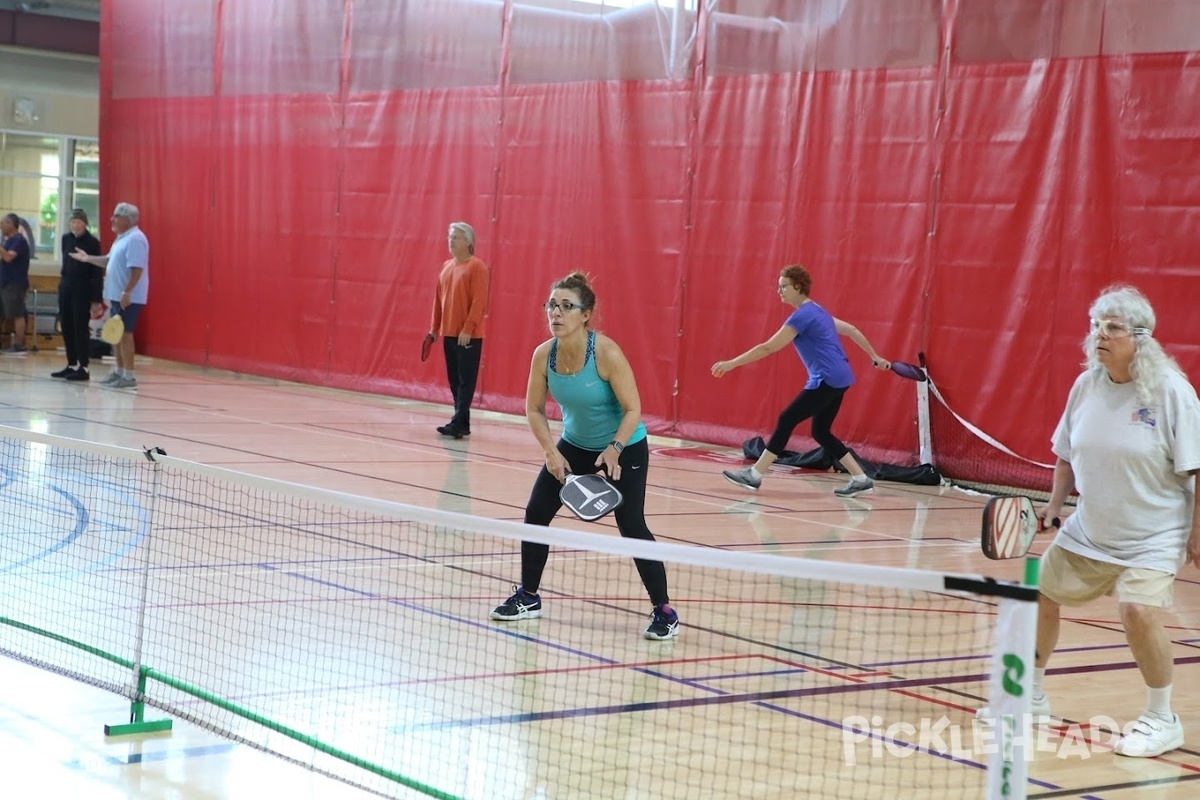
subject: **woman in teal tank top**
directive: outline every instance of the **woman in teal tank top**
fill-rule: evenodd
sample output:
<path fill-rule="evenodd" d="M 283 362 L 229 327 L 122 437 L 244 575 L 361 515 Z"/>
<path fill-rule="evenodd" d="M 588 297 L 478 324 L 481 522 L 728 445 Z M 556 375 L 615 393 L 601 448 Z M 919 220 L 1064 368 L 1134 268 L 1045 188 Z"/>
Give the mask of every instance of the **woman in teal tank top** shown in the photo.
<path fill-rule="evenodd" d="M 619 346 L 611 338 L 590 330 L 589 324 L 595 305 L 595 295 L 584 275 L 576 271 L 554 284 L 546 310 L 552 338 L 538 346 L 532 360 L 526 400 L 528 424 L 545 454 L 545 464 L 537 477 L 526 508 L 524 522 L 548 526 L 561 507 L 558 493 L 568 473 L 586 475 L 604 469 L 625 500 L 613 513 L 621 536 L 654 541 L 643 516 L 648 467 L 648 446 L 634 373 Z M 540 617 L 543 610 L 538 590 L 550 548 L 546 544 L 522 542 L 522 582 L 511 597 L 491 612 L 492 620 L 507 621 Z M 661 562 L 635 558 L 635 564 L 652 604 L 651 621 L 642 634 L 647 639 L 667 639 L 678 635 L 678 615 L 669 605 L 665 567 Z M 546 414 L 546 399 L 552 396 L 563 412 L 563 433 L 556 442 Z"/>

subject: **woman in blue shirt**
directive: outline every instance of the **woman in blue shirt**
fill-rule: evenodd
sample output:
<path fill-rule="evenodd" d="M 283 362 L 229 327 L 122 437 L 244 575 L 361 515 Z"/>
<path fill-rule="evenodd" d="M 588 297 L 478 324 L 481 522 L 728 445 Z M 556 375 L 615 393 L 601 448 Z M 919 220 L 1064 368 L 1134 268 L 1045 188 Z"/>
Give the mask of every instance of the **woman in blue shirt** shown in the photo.
<path fill-rule="evenodd" d="M 588 328 L 597 301 L 584 273 L 575 272 L 553 284 L 549 302 L 545 306 L 552 338 L 537 347 L 532 358 L 526 399 L 528 425 L 545 453 L 545 464 L 535 482 L 525 511 L 525 523 L 548 526 L 562 505 L 558 494 L 567 474 L 590 474 L 604 468 L 625 499 L 613 515 L 623 537 L 654 541 L 643 517 L 648 467 L 648 445 L 641 417 L 640 399 L 633 371 L 619 346 L 611 339 Z M 491 612 L 491 619 L 505 621 L 541 617 L 542 605 L 538 591 L 550 546 L 533 542 L 521 543 L 522 582 L 511 597 Z M 678 635 L 678 615 L 669 605 L 665 567 L 661 562 L 635 558 L 635 564 L 654 607 L 644 638 L 667 639 Z M 546 398 L 552 395 L 563 413 L 562 437 L 555 441 L 546 413 Z"/>
<path fill-rule="evenodd" d="M 781 301 L 796 308 L 772 338 L 729 360 L 716 362 L 710 371 L 718 378 L 733 369 L 760 360 L 792 343 L 810 375 L 804 389 L 783 411 L 761 457 L 753 466 L 722 472 L 728 481 L 757 492 L 768 469 L 784 450 L 795 427 L 805 419 L 812 418 L 812 436 L 832 460 L 841 464 L 851 475 L 850 482 L 835 491 L 838 496 L 849 497 L 873 492 L 873 484 L 846 447 L 831 431 L 845 393 L 855 380 L 839 336 L 847 336 L 868 354 L 876 368 L 888 370 L 891 363 L 880 357 L 862 333 L 852 325 L 834 317 L 810 298 L 812 277 L 801 265 L 789 265 L 781 271 L 777 287 Z"/>

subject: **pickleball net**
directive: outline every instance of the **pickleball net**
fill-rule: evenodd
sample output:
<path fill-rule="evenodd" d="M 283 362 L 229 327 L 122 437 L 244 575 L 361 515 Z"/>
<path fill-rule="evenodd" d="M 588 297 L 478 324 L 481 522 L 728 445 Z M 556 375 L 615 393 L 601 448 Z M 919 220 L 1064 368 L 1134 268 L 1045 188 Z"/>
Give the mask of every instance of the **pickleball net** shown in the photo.
<path fill-rule="evenodd" d="M 166 455 L 2 429 L 0 503 L 0 652 L 119 694 L 130 701 L 135 730 L 170 715 L 385 797 L 540 798 L 902 797 L 981 796 L 998 785 L 1005 755 L 971 725 L 973 710 L 996 697 L 1002 674 L 1013 682 L 1012 659 L 1032 659 L 1031 588 L 965 576 L 620 539 L 609 524 L 582 530 L 546 529 L 332 492 L 192 463 Z M 488 612 L 512 592 L 523 538 L 553 546 L 541 593 L 544 617 L 507 623 L 489 621 Z M 635 556 L 665 561 L 673 603 L 683 622 L 680 637 L 662 642 L 641 638 L 651 609 L 630 559 Z"/>

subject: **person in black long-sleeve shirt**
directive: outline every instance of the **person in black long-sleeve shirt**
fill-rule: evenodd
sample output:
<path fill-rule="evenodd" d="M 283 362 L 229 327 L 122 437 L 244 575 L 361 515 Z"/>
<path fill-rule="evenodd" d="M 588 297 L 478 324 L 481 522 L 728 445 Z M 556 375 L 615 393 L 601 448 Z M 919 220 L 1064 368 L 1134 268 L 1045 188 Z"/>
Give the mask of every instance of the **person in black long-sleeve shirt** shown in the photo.
<path fill-rule="evenodd" d="M 102 302 L 103 273 L 99 267 L 73 258 L 69 255 L 78 249 L 95 256 L 101 255 L 101 243 L 88 229 L 88 218 L 84 209 L 76 208 L 72 212 L 69 224 L 71 230 L 62 237 L 62 268 L 59 289 L 59 311 L 68 364 L 64 369 L 51 373 L 52 377 L 75 381 L 89 381 L 89 349 L 91 308 L 94 303 Z"/>

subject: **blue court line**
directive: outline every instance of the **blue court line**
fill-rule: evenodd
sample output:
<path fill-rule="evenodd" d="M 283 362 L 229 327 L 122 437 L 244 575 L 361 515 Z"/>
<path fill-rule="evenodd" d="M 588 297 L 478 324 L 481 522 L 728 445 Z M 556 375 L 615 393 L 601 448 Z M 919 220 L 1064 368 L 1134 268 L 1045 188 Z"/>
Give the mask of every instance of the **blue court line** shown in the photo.
<path fill-rule="evenodd" d="M 73 515 L 63 511 L 61 506 L 38 502 L 25 502 L 23 507 L 45 512 L 54 517 L 74 518 L 75 523 L 72 531 L 57 542 L 39 553 L 0 569 L 0 574 L 13 571 L 42 560 L 72 544 L 82 536 L 89 525 L 111 531 L 130 532 L 130 528 L 93 519 L 87 508 L 75 493 L 59 485 L 30 480 L 29 473 L 0 467 L 5 479 L 1 489 L 21 482 L 28 486 L 44 485 L 64 499 L 68 507 L 74 511 Z M 148 524 L 143 506 L 138 503 L 136 495 L 147 493 L 135 491 L 130 493 L 129 487 L 72 469 L 51 468 L 52 472 L 68 480 L 73 477 L 78 483 L 112 493 L 124 506 L 135 509 L 138 519 L 137 534 L 122 547 L 109 553 L 106 558 L 94 561 L 86 568 L 77 569 L 72 572 L 86 572 L 113 563 L 140 544 L 145 537 Z"/>
<path fill-rule="evenodd" d="M 53 553 L 61 551 L 78 539 L 86 528 L 89 516 L 86 507 L 73 495 L 55 486 L 50 486 L 52 490 L 58 493 L 75 511 L 75 524 L 73 530 L 65 536 L 40 552 L 21 561 L 14 562 L 0 569 L 0 574 L 14 571 L 33 563 L 43 560 Z"/>
<path fill-rule="evenodd" d="M 180 759 L 227 754 L 239 746 L 233 742 L 227 743 L 196 747 L 176 749 L 170 749 L 148 753 L 132 753 L 126 757 L 118 757 L 97 753 L 98 758 L 109 766 L 121 767 L 146 763 L 165 762 Z M 75 759 L 63 763 L 66 768 L 84 772 L 91 772 L 91 766 L 80 759 Z"/>

